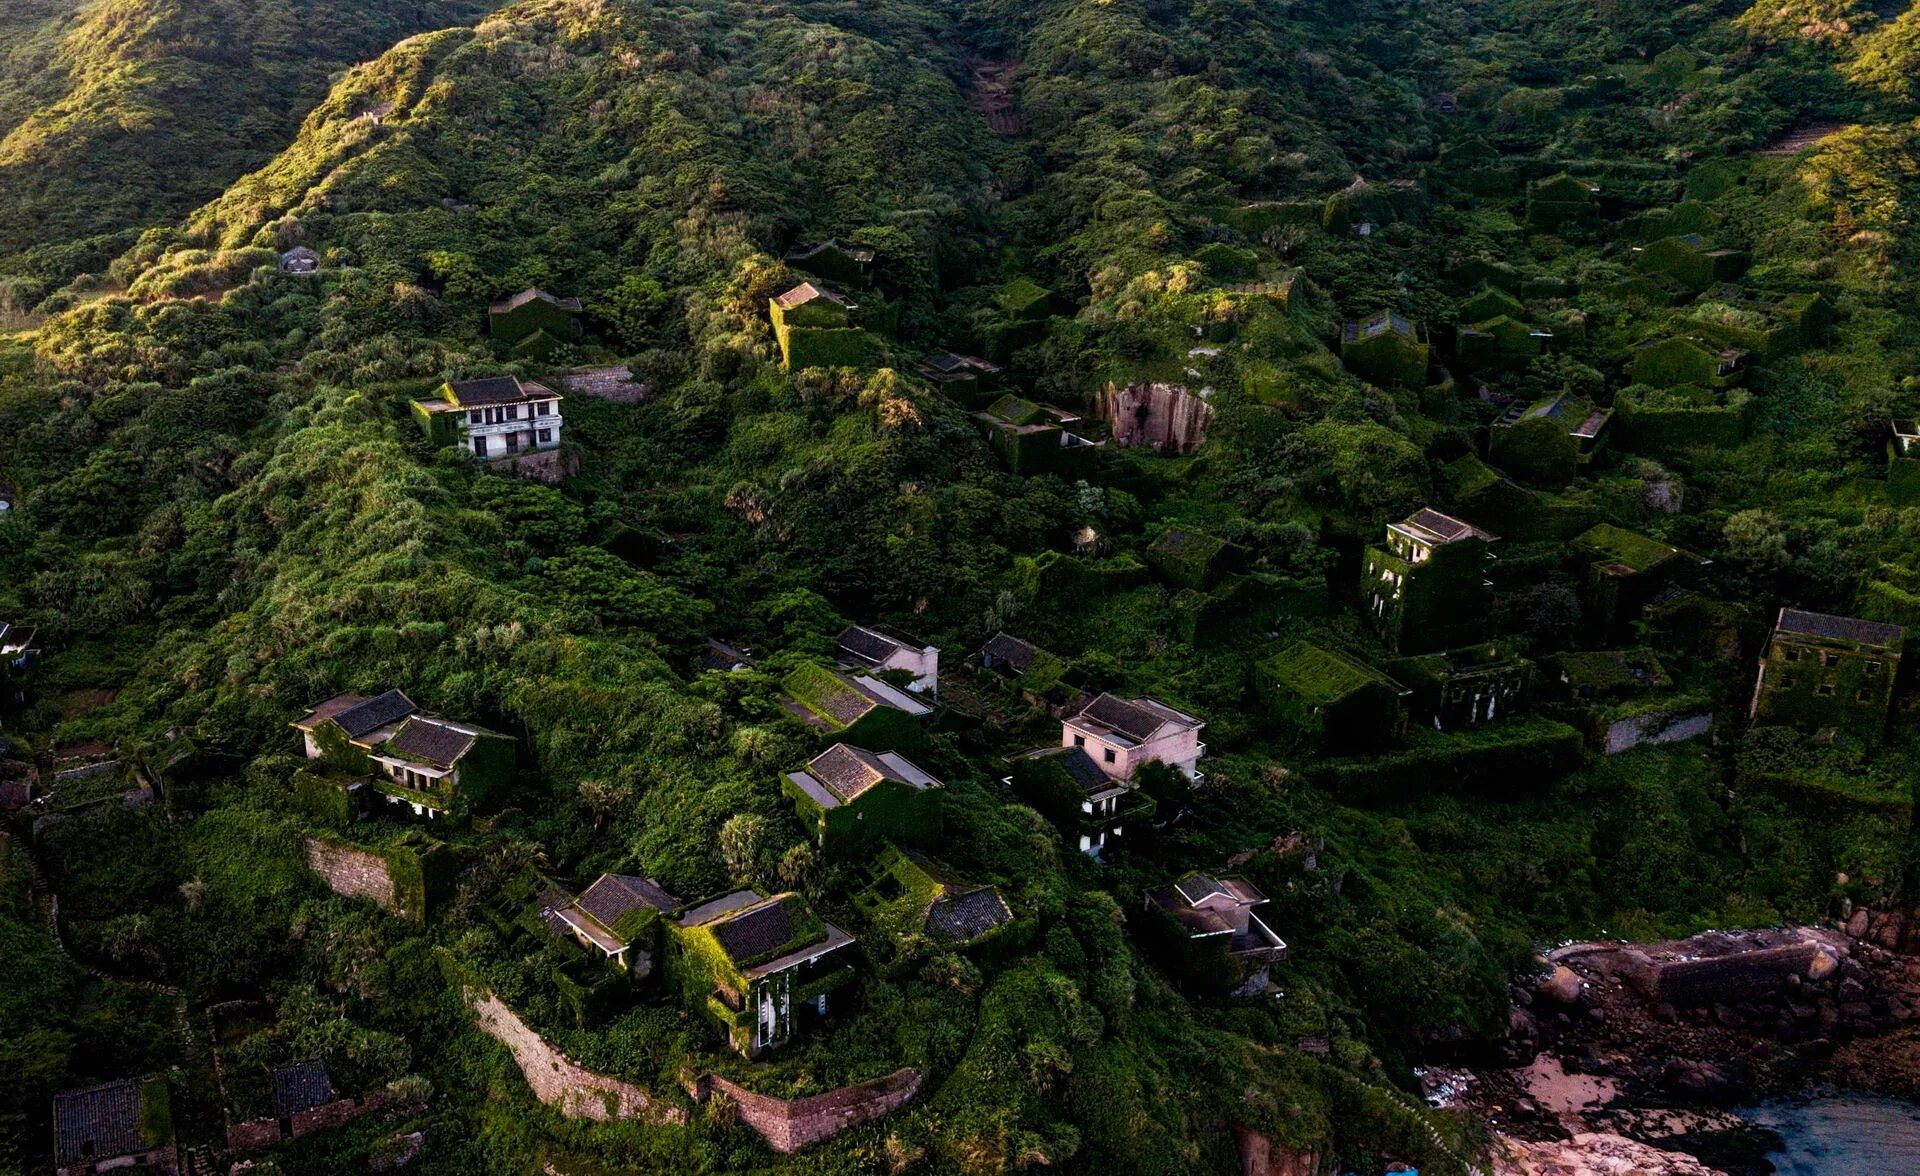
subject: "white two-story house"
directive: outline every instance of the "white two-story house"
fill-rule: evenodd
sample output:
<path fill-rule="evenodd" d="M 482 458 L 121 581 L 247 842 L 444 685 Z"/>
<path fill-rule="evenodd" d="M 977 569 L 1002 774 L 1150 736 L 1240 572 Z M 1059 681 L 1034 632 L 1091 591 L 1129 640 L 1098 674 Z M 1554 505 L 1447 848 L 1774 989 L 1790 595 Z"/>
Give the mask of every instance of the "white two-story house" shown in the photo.
<path fill-rule="evenodd" d="M 442 444 L 458 444 L 478 458 L 488 460 L 558 449 L 562 438 L 562 396 L 542 385 L 507 375 L 446 383 L 434 397 L 414 402 L 414 410 L 430 439 Z"/>
<path fill-rule="evenodd" d="M 1125 699 L 1102 693 L 1062 720 L 1062 746 L 1080 749 L 1109 777 L 1127 781 L 1143 763 L 1156 762 L 1169 765 L 1196 782 L 1204 777 L 1196 767 L 1206 748 L 1199 738 L 1205 722 L 1147 697 Z"/>

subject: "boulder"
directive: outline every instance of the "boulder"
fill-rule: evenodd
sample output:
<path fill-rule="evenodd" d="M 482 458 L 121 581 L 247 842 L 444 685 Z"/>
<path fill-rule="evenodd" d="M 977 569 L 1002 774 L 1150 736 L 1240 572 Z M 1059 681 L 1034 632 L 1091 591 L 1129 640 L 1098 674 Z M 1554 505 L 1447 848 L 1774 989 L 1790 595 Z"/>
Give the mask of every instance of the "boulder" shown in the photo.
<path fill-rule="evenodd" d="M 1585 982 L 1580 976 L 1565 965 L 1560 965 L 1539 985 L 1539 994 L 1563 1005 L 1576 1005 L 1585 994 Z"/>

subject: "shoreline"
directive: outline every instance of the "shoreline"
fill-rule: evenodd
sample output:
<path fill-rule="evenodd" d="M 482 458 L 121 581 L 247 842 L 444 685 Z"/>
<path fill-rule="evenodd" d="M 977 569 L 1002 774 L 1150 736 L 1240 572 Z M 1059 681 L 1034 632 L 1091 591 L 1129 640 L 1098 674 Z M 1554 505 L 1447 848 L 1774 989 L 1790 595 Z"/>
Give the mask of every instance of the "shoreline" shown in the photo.
<path fill-rule="evenodd" d="M 1532 1176 L 1536 1173 L 1637 1171 L 1652 1176 L 1760 1176 L 1775 1170 L 1768 1158 L 1782 1137 L 1737 1113 L 1769 1102 L 1849 1094 L 1920 1106 L 1920 954 L 1912 950 L 1917 919 L 1876 914 L 1836 928 L 1802 927 L 1705 934 L 1652 944 L 1574 943 L 1548 952 L 1534 981 L 1514 986 L 1508 1034 L 1494 1055 L 1426 1069 L 1421 1080 L 1431 1100 L 1465 1110 L 1495 1138 L 1493 1176 Z"/>

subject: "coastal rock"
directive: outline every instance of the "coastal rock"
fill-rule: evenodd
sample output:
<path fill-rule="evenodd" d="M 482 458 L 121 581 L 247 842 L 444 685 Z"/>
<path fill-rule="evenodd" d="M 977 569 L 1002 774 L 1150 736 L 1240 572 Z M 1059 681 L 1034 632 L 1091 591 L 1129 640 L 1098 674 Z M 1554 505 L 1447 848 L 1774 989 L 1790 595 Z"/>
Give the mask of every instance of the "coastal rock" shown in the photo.
<path fill-rule="evenodd" d="M 1720 1170 L 1707 1167 L 1690 1156 L 1662 1150 L 1612 1134 L 1578 1134 L 1568 1141 L 1526 1142 L 1503 1137 L 1496 1141 L 1490 1176 L 1725 1176 Z"/>
<path fill-rule="evenodd" d="M 1569 967 L 1561 965 L 1555 968 L 1548 978 L 1541 983 L 1539 990 L 1541 995 L 1564 1005 L 1577 1004 L 1585 992 L 1585 981 Z"/>

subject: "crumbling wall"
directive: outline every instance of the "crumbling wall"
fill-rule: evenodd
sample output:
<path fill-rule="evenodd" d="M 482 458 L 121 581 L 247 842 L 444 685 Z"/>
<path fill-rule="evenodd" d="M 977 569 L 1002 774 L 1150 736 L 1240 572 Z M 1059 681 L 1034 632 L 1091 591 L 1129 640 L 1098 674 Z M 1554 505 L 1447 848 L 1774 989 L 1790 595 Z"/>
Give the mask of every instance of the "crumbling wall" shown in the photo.
<path fill-rule="evenodd" d="M 688 1089 L 697 1102 L 705 1102 L 715 1091 L 725 1095 L 738 1106 L 741 1120 L 758 1132 L 777 1153 L 790 1154 L 810 1144 L 831 1139 L 846 1130 L 885 1115 L 913 1099 L 924 1077 L 919 1070 L 906 1068 L 874 1081 L 836 1089 L 817 1095 L 789 1100 L 749 1091 L 726 1079 L 709 1073 L 694 1081 Z"/>
<path fill-rule="evenodd" d="M 1605 735 L 1605 754 L 1612 755 L 1639 747 L 1694 739 L 1707 734 L 1712 725 L 1712 715 L 1708 712 L 1678 715 L 1666 712 L 1653 712 L 1614 722 L 1608 726 Z"/>
<path fill-rule="evenodd" d="M 1111 424 L 1114 443 L 1122 447 L 1149 446 L 1163 453 L 1189 454 L 1203 444 L 1215 410 L 1203 398 L 1178 385 L 1163 383 L 1120 386 L 1109 384 L 1098 396 L 1097 413 Z"/>
<path fill-rule="evenodd" d="M 1645 980 L 1651 995 L 1677 1007 L 1692 1008 L 1777 988 L 1792 975 L 1809 975 L 1822 948 L 1810 942 L 1759 949 L 1709 958 L 1653 962 Z"/>
<path fill-rule="evenodd" d="M 386 862 L 380 855 L 360 848 L 309 837 L 306 841 L 307 864 L 337 893 L 349 897 L 369 899 L 390 912 L 397 908 L 395 887 Z"/>
<path fill-rule="evenodd" d="M 588 1070 L 572 1061 L 523 1022 L 510 1008 L 489 992 L 469 989 L 466 995 L 480 1029 L 506 1046 L 538 1099 L 557 1108 L 564 1117 L 602 1121 L 641 1118 L 657 1122 L 685 1122 L 685 1112 L 675 1107 L 657 1105 L 649 1092 L 636 1085 Z"/>

